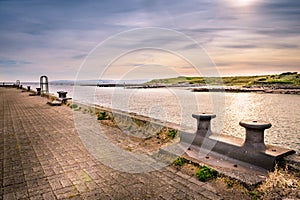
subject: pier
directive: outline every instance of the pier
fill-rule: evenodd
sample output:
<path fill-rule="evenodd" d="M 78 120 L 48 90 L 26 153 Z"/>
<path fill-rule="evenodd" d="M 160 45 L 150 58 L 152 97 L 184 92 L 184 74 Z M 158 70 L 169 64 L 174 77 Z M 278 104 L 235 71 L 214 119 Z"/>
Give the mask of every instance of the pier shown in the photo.
<path fill-rule="evenodd" d="M 1 199 L 90 199 L 223 199 L 222 195 L 209 183 L 202 183 L 195 178 L 182 173 L 175 170 L 169 166 L 156 171 L 137 174 L 126 173 L 115 170 L 104 165 L 94 158 L 86 149 L 82 143 L 74 126 L 72 110 L 66 106 L 56 107 L 48 106 L 46 97 L 34 96 L 29 96 L 29 92 L 24 92 L 18 89 L 9 87 L 0 87 L 0 128 L 1 138 L 0 140 L 1 152 L 0 156 L 1 164 L 0 174 L 1 178 Z"/>

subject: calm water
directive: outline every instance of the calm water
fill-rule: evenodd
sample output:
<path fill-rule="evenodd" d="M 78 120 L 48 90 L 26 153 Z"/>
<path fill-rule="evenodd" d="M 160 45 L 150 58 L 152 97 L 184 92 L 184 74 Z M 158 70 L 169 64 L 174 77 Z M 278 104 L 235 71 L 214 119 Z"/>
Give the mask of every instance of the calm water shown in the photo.
<path fill-rule="evenodd" d="M 213 120 L 213 131 L 240 137 L 244 137 L 245 133 L 244 129 L 238 125 L 239 121 L 245 119 L 255 120 L 260 119 L 272 122 L 272 127 L 265 132 L 265 139 L 266 143 L 273 144 L 293 149 L 300 153 L 300 95 L 274 94 L 242 93 L 194 93 L 184 89 L 135 89 L 113 88 L 103 88 L 86 86 L 76 87 L 74 91 L 72 86 L 58 85 L 50 85 L 50 92 L 55 93 L 60 90 L 68 91 L 68 96 L 72 97 L 76 100 L 85 103 L 91 103 L 137 113 L 166 121 L 174 122 L 180 124 L 185 127 L 195 130 L 196 126 L 196 120 L 191 117 L 192 113 L 212 112 L 216 114 L 217 118 Z M 33 85 L 33 88 L 37 87 Z"/>

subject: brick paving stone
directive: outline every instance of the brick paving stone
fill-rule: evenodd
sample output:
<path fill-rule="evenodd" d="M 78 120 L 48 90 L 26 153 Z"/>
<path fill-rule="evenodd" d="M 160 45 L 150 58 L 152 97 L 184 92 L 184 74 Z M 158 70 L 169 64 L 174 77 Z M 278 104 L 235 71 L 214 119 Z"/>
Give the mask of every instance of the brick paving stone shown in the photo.
<path fill-rule="evenodd" d="M 74 124 L 72 110 L 66 106 L 52 107 L 46 104 L 47 99 L 36 96 L 29 96 L 27 92 L 22 92 L 14 88 L 0 88 L 0 145 L 2 149 L 0 153 L 1 199 L 86 199 L 222 199 L 209 184 L 204 184 L 170 167 L 151 172 L 133 174 L 119 171 L 105 165 L 92 156 L 83 144 Z M 114 157 L 108 152 L 102 154 L 111 160 L 119 161 L 120 166 L 126 162 L 122 156 Z M 138 166 L 131 165 L 132 170 Z"/>
<path fill-rule="evenodd" d="M 10 200 L 15 199 L 15 197 L 14 192 L 11 192 L 4 194 L 2 197 L 3 200 Z"/>
<path fill-rule="evenodd" d="M 56 198 L 52 191 L 50 192 L 49 192 L 42 194 L 43 199 L 50 200 L 56 200 Z"/>

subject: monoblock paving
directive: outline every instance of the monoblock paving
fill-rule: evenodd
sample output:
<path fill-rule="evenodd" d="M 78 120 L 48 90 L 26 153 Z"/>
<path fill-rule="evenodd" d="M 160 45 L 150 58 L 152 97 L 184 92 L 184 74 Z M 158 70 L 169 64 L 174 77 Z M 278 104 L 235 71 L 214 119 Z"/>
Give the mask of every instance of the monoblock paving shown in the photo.
<path fill-rule="evenodd" d="M 144 173 L 128 173 L 119 171 L 111 168 L 103 164 L 92 156 L 87 150 L 80 139 L 74 124 L 72 110 L 66 106 L 56 107 L 52 107 L 46 104 L 47 99 L 37 96 L 29 96 L 29 93 L 13 88 L 0 88 L 0 145 L 1 149 L 0 158 L 0 169 L 1 185 L 0 196 L 4 199 L 43 199 L 47 200 L 52 199 L 222 199 L 220 195 L 207 183 L 201 183 L 194 178 L 181 173 L 168 166 L 156 171 Z"/>

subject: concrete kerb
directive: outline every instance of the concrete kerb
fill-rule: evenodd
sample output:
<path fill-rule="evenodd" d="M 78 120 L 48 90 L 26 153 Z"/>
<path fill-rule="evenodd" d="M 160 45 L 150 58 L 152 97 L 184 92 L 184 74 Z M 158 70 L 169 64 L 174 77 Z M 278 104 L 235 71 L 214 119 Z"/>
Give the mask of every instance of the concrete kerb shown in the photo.
<path fill-rule="evenodd" d="M 72 107 L 72 105 L 76 105 L 75 111 L 81 111 L 95 115 L 96 115 L 102 112 L 106 112 L 109 117 L 112 121 L 117 121 L 117 125 L 124 123 L 133 121 L 138 124 L 139 123 L 143 124 L 147 123 L 151 123 L 153 126 L 157 126 L 160 129 L 164 128 L 171 129 L 179 131 L 180 126 L 177 124 L 169 122 L 161 122 L 161 120 L 155 119 L 146 116 L 135 114 L 137 113 L 128 113 L 124 111 L 109 108 L 98 105 L 80 103 L 75 101 L 71 101 L 67 103 L 64 105 Z"/>

